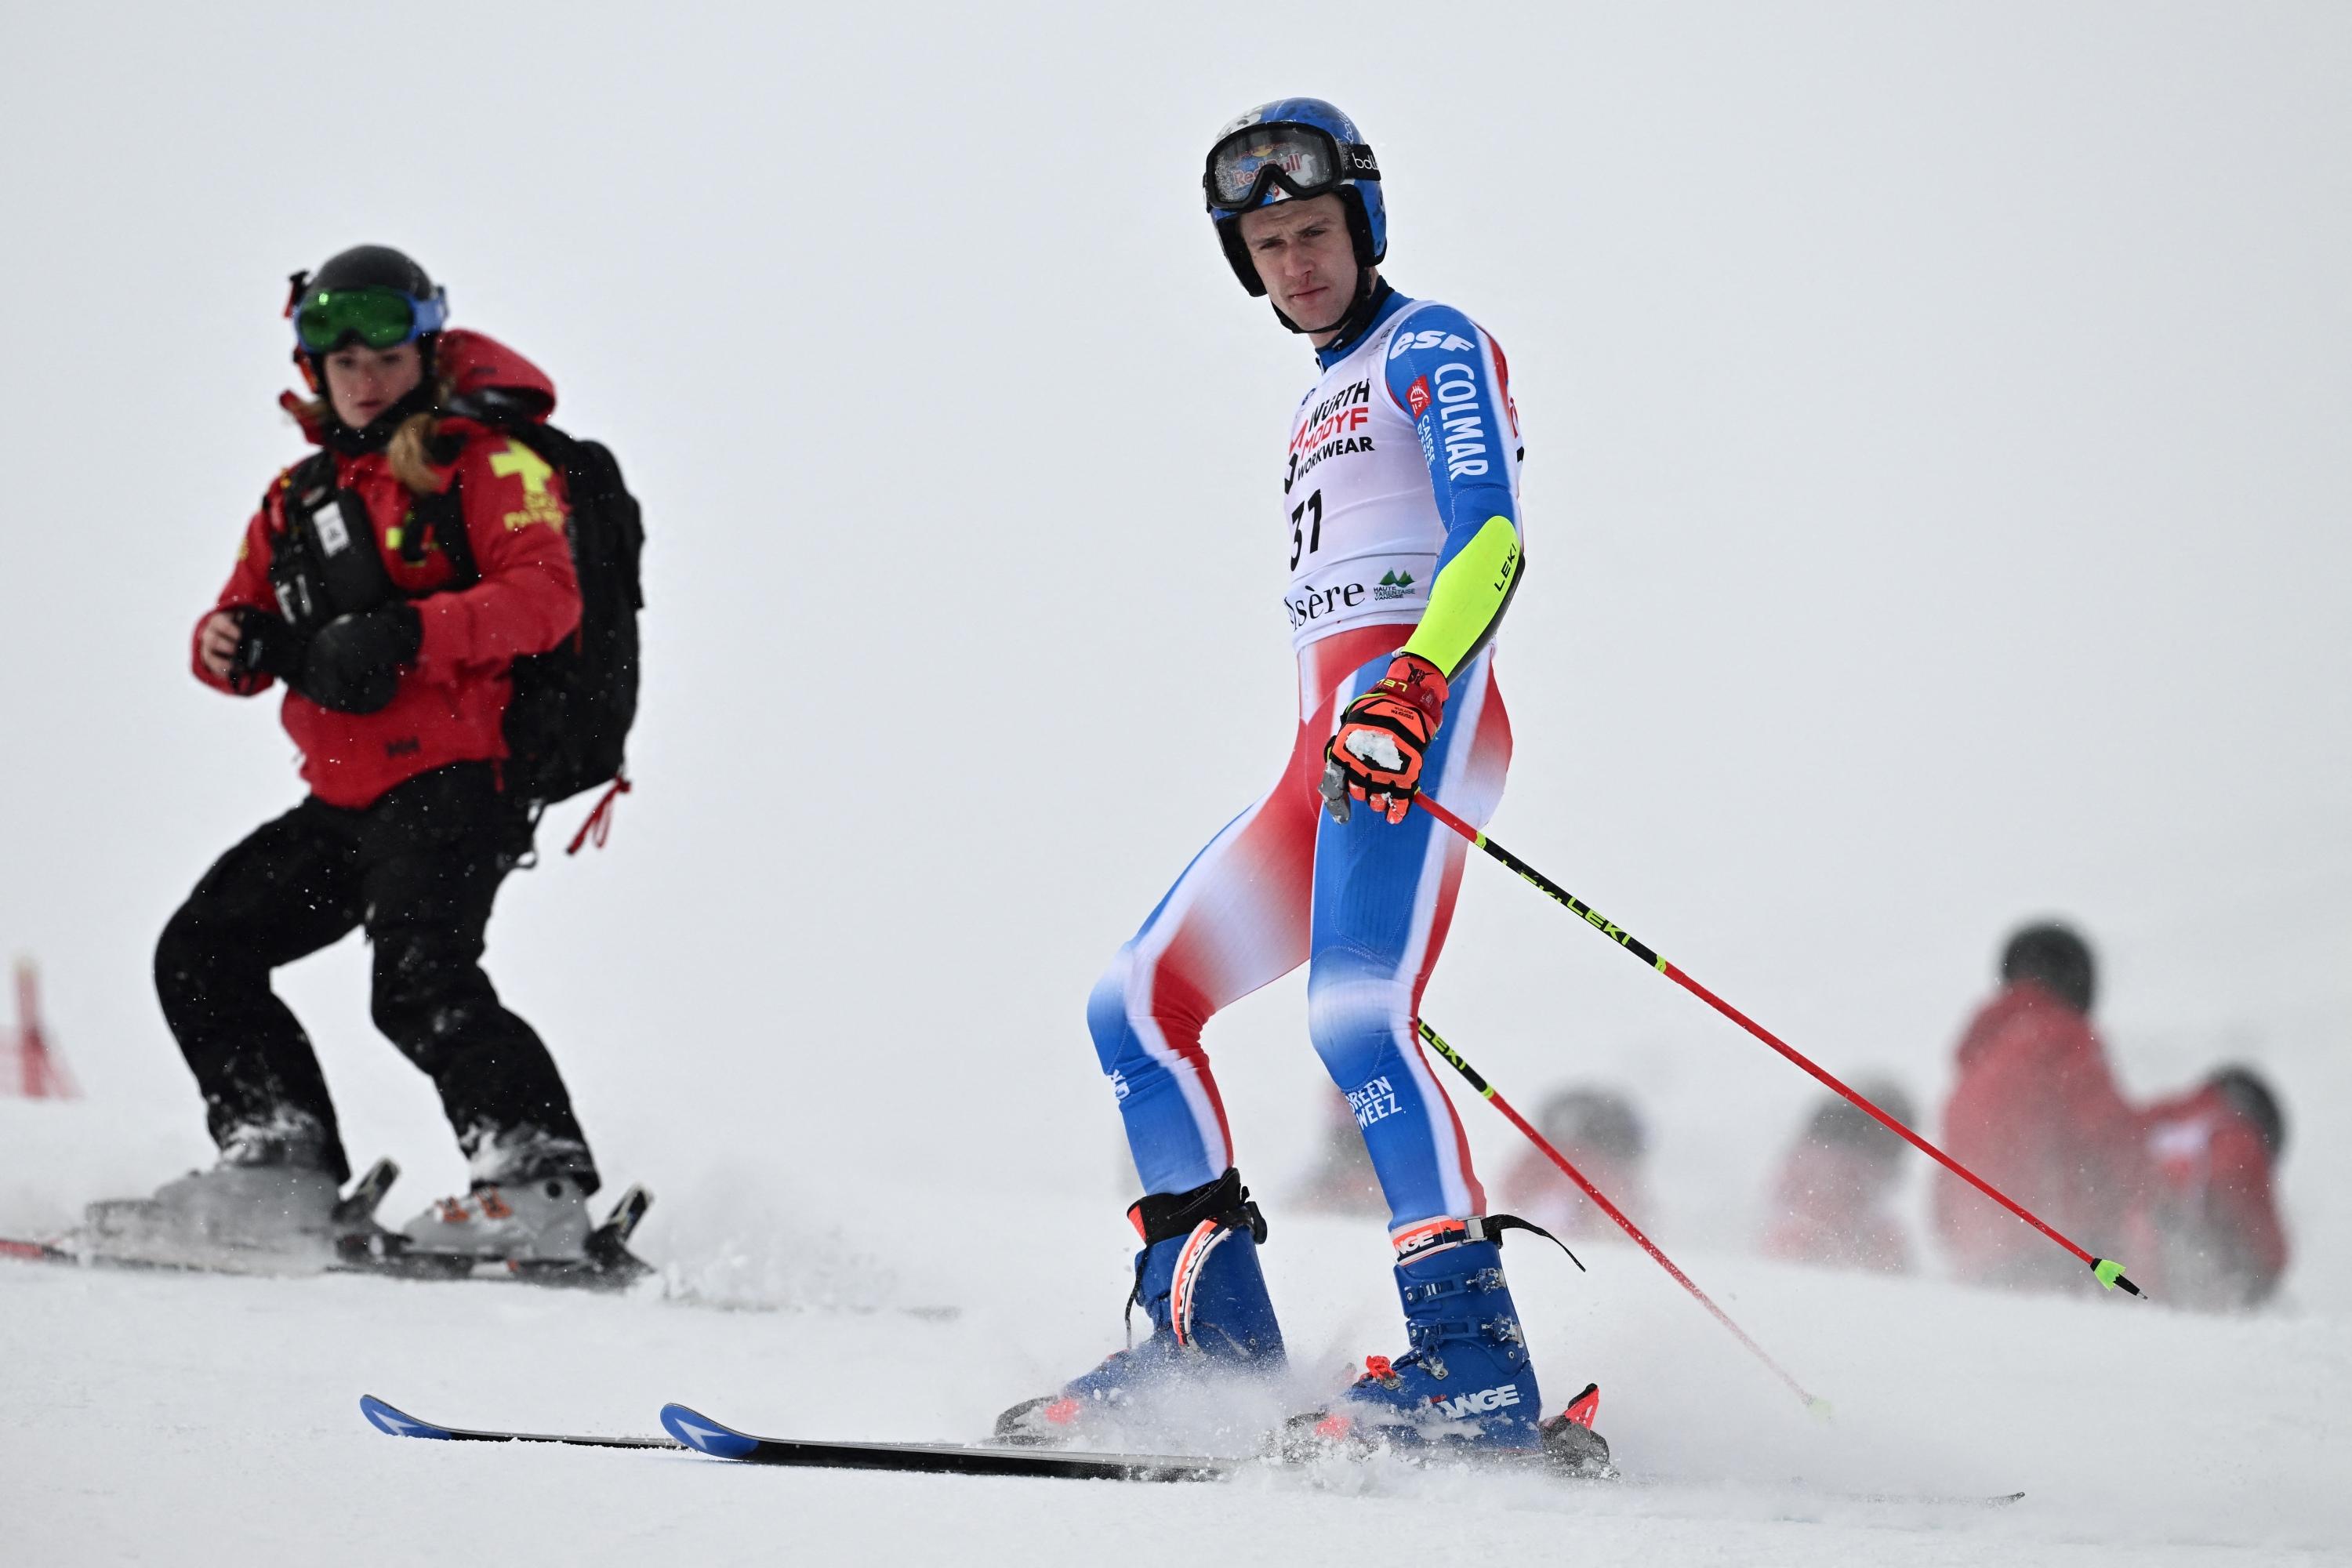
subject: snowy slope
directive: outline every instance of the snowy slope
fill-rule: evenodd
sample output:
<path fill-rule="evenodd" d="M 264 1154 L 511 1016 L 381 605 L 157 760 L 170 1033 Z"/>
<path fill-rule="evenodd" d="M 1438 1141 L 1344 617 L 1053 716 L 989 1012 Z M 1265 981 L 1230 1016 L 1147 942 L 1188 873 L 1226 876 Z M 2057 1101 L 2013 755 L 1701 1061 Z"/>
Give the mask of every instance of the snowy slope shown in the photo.
<path fill-rule="evenodd" d="M 2340 1309 L 2215 1321 L 2111 1299 L 2050 1302 L 1772 1265 L 1727 1252 L 1681 1249 L 1679 1260 L 1836 1413 L 1821 1424 L 1630 1246 L 1586 1247 L 1587 1276 L 1540 1247 L 1513 1247 L 1515 1277 L 1550 1398 L 1600 1380 L 1604 1430 L 1634 1474 L 1711 1483 L 1666 1490 L 1561 1489 L 1520 1478 L 1380 1474 L 1351 1494 L 1265 1479 L 1205 1489 L 731 1470 L 693 1458 L 395 1443 L 360 1421 L 363 1391 L 448 1424 L 647 1433 L 668 1399 L 775 1435 L 950 1439 L 983 1435 L 994 1412 L 1115 1347 L 1128 1269 L 1122 1239 L 1091 1203 L 1033 1201 L 1004 1221 L 1070 1238 L 1013 1272 L 1003 1267 L 1003 1226 L 932 1232 L 919 1267 L 877 1269 L 871 1246 L 920 1195 L 879 1191 L 843 1222 L 778 1240 L 764 1285 L 719 1251 L 680 1253 L 705 1191 L 658 1205 L 641 1239 L 671 1279 L 627 1299 L 340 1278 L 282 1281 L 0 1266 L 0 1497 L 8 1500 L 12 1562 L 394 1563 L 425 1559 L 404 1521 L 485 1561 L 965 1563 L 1196 1562 L 1208 1542 L 1220 1560 L 1276 1563 L 1461 1554 L 1470 1542 L 1590 1563 L 2271 1563 L 2352 1560 L 2352 1511 L 2341 1464 L 2352 1436 L 2352 1327 Z M 1293 1345 L 1301 1399 L 1396 1338 L 1378 1232 L 1337 1220 L 1278 1219 L 1265 1258 Z M 2000 1513 L 1835 1502 L 1820 1491 L 2012 1489 L 2030 1497 Z M 1201 1420 L 1167 1439 L 1231 1447 L 1248 1436 Z M 57 1136 L 20 1113 L 5 1123 L 20 1150 Z M 663 1291 L 730 1294 L 740 1310 L 658 1299 Z"/>
<path fill-rule="evenodd" d="M 1769 1343 L 1838 1404 L 1832 1426 L 1813 1423 L 1628 1250 L 1606 1250 L 1590 1284 L 1521 1263 L 1547 1308 L 1529 1321 L 1554 1387 L 1598 1375 L 1608 1434 L 1635 1470 L 1749 1483 L 1654 1494 L 1560 1489 L 1517 1478 L 1383 1475 L 1352 1497 L 1260 1480 L 1204 1490 L 730 1470 L 688 1458 L 394 1443 L 360 1422 L 357 1394 L 373 1391 L 433 1419 L 550 1429 L 656 1432 L 653 1412 L 671 1398 L 779 1435 L 954 1437 L 981 1434 L 994 1408 L 1116 1342 L 1118 1260 L 1051 1269 L 1023 1296 L 976 1288 L 951 1321 L 895 1310 L 744 1311 L 341 1279 L 292 1282 L 90 1274 L 25 1265 L 0 1269 L 9 1397 L 0 1418 L 0 1494 L 9 1498 L 11 1559 L 23 1562 L 400 1563 L 425 1559 L 425 1533 L 488 1562 L 958 1562 L 1196 1561 L 1205 1541 L 1232 1562 L 1394 1561 L 1465 1552 L 1471 1541 L 1582 1562 L 2200 1563 L 2339 1559 L 2352 1520 L 2340 1483 L 2352 1379 L 2342 1321 L 2197 1321 L 2116 1303 L 2031 1304 L 1773 1268 L 1707 1254 L 1687 1259 Z M 1327 1281 L 1370 1274 L 1361 1237 L 1308 1225 L 1287 1227 L 1269 1265 L 1298 1343 L 1359 1351 L 1381 1342 Z M 1837 1489 L 2029 1489 L 2028 1501 L 2000 1514 L 1837 1503 L 1774 1484 L 1795 1475 Z"/>

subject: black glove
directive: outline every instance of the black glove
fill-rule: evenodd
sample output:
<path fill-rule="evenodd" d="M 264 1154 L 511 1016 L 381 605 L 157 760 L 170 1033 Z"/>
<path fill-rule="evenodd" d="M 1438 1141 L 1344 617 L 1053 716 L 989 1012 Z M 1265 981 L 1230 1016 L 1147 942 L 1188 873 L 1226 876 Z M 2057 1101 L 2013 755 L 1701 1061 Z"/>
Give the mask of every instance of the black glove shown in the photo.
<path fill-rule="evenodd" d="M 239 630 L 239 640 L 230 661 L 229 683 L 233 689 L 241 693 L 253 689 L 263 677 L 271 677 L 295 687 L 300 683 L 309 639 L 278 616 L 251 607 L 235 606 L 228 613 Z"/>
<path fill-rule="evenodd" d="M 414 660 L 421 645 L 422 622 L 413 604 L 398 602 L 365 613 L 341 616 L 323 626 L 310 639 L 298 689 L 321 707 L 350 713 L 371 713 L 387 706 L 395 693 L 401 667 Z"/>

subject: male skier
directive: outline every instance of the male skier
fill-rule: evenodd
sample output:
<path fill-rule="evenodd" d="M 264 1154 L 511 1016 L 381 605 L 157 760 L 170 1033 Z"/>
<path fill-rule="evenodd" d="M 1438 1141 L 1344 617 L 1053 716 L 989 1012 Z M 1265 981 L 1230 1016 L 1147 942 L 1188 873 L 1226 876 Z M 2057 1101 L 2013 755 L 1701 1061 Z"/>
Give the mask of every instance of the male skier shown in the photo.
<path fill-rule="evenodd" d="M 1071 1441 L 1150 1387 L 1214 1369 L 1278 1370 L 1285 1348 L 1256 1254 L 1266 1230 L 1234 1167 L 1223 1106 L 1200 1040 L 1217 1010 L 1307 962 L 1312 1042 L 1354 1110 L 1386 1199 L 1410 1350 L 1380 1358 L 1334 1403 L 1290 1424 L 1298 1436 L 1537 1448 L 1558 1423 L 1540 1423 L 1539 1393 L 1463 1131 L 1415 1038 L 1419 998 L 1447 932 L 1466 847 L 1410 805 L 1423 786 L 1469 821 L 1484 824 L 1497 803 L 1512 744 L 1489 650 L 1523 566 L 1517 499 L 1520 447 L 1502 350 L 1462 311 L 1401 295 L 1378 275 L 1387 234 L 1378 165 L 1349 117 L 1318 99 L 1283 99 L 1250 111 L 1219 133 L 1203 175 L 1209 216 L 1238 280 L 1315 346 L 1320 374 L 1291 418 L 1274 537 L 1291 571 L 1286 603 L 1299 668 L 1300 728 L 1275 788 L 1212 838 L 1109 966 L 1091 995 L 1087 1020 L 1147 1194 L 1128 1213 L 1141 1237 L 1135 1299 L 1150 1313 L 1153 1334 L 1061 1390 L 1007 1410 L 998 1430 L 1008 1440 Z M 1599 1446 L 1580 1426 L 1568 1446 Z"/>

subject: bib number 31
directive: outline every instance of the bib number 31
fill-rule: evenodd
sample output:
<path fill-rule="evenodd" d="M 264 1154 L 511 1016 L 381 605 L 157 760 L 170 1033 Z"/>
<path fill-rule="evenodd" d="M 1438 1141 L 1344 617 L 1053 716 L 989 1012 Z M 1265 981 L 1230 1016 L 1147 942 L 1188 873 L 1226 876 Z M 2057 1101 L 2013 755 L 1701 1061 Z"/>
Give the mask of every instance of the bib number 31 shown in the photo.
<path fill-rule="evenodd" d="M 1323 517 L 1323 504 L 1318 489 L 1289 514 L 1293 528 L 1293 545 L 1289 566 L 1295 571 L 1304 555 L 1318 552 Z"/>

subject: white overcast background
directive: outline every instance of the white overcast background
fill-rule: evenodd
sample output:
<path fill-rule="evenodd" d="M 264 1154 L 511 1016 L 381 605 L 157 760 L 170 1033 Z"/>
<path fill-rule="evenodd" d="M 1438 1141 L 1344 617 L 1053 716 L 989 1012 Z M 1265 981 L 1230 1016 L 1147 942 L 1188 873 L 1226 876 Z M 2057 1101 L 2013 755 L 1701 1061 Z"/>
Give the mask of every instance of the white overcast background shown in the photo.
<path fill-rule="evenodd" d="M 402 246 L 449 287 L 457 323 L 493 333 L 551 371 L 566 427 L 612 443 L 646 508 L 644 712 L 610 848 L 562 858 L 585 802 L 559 809 L 492 927 L 491 974 L 553 1046 L 608 1173 L 709 1209 L 747 1182 L 818 1213 L 855 1215 L 869 1192 L 913 1193 L 861 1237 L 887 1256 L 1045 1188 L 1100 1190 L 1104 1245 L 1132 1190 L 1082 1019 L 1092 977 L 1202 840 L 1272 780 L 1294 720 L 1277 482 L 1286 417 L 1313 363 L 1231 279 L 1199 207 L 1201 157 L 1224 120 L 1275 95 L 1325 95 L 1355 115 L 1386 172 L 1394 284 L 1465 308 L 1505 344 L 1525 437 L 1528 573 L 1500 643 L 1517 753 L 1496 837 L 1837 1071 L 1891 1071 L 1931 1103 L 2006 929 L 2043 912 L 2078 920 L 2105 961 L 2101 1015 L 2135 1091 L 2176 1086 L 2225 1054 L 2269 1065 L 2295 1119 L 2285 1178 L 2305 1290 L 2347 1282 L 2348 1160 L 2352 595 L 2352 13 L 2337 5 L 855 7 L 11 7 L 0 20 L 0 432 L 13 677 L 0 691 L 0 949 L 37 956 L 96 1142 L 184 1116 L 120 1155 L 123 1181 L 159 1182 L 205 1155 L 197 1102 L 152 997 L 154 934 L 215 856 L 301 793 L 272 700 L 237 704 L 189 679 L 186 644 L 266 481 L 303 449 L 272 400 L 289 381 L 284 276 L 362 240 Z M 1676 1234 L 1741 1235 L 1811 1087 L 1785 1065 L 1486 863 L 1475 863 L 1426 1015 L 1521 1102 L 1578 1076 L 1627 1084 L 1649 1105 Z M 321 1050 L 355 1160 L 394 1152 L 420 1190 L 463 1181 L 431 1090 L 371 1028 L 356 940 L 282 977 Z M 1293 978 L 1212 1026 L 1245 1175 L 1276 1190 L 1301 1169 L 1325 1108 Z M 1466 1097 L 1463 1111 L 1490 1173 L 1512 1134 Z"/>

